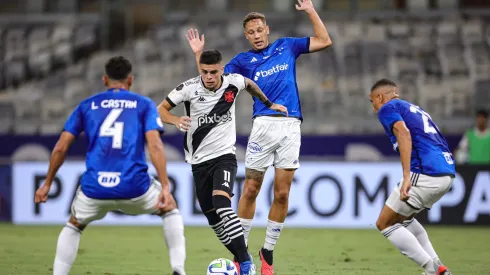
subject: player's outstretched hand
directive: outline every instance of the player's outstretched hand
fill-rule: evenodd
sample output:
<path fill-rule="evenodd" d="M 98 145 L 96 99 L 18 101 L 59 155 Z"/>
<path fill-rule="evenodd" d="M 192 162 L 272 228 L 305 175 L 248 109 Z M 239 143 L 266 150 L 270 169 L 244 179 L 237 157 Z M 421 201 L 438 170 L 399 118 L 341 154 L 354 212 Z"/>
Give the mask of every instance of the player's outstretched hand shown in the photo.
<path fill-rule="evenodd" d="M 311 0 L 298 0 L 298 4 L 296 4 L 296 9 L 299 11 L 305 11 L 307 12 L 311 10 L 314 10 L 314 6 Z"/>
<path fill-rule="evenodd" d="M 403 179 L 402 186 L 400 190 L 400 199 L 403 201 L 407 201 L 409 197 L 409 191 L 411 187 L 411 182 L 410 178 L 406 179 Z"/>
<path fill-rule="evenodd" d="M 278 104 L 275 104 L 275 103 L 269 108 L 272 110 L 274 110 L 278 112 L 285 113 L 287 117 L 288 115 L 288 111 L 286 107 L 282 105 Z"/>
<path fill-rule="evenodd" d="M 186 37 L 192 50 L 195 54 L 198 53 L 203 52 L 204 48 L 205 39 L 204 35 L 201 35 L 201 37 L 199 37 L 199 33 L 197 29 L 189 29 L 186 35 Z"/>
<path fill-rule="evenodd" d="M 43 203 L 47 201 L 48 197 L 48 192 L 49 194 L 50 188 L 45 184 L 42 185 L 42 186 L 38 188 L 38 189 L 35 193 L 35 203 Z"/>
<path fill-rule="evenodd" d="M 165 210 L 168 205 L 172 202 L 172 196 L 169 189 L 167 188 L 162 188 L 162 190 L 159 195 L 158 200 L 154 207 L 157 209 L 161 210 Z"/>
<path fill-rule="evenodd" d="M 179 118 L 179 122 L 175 125 L 180 131 L 185 132 L 189 130 L 191 126 L 191 118 L 187 116 L 183 116 Z"/>

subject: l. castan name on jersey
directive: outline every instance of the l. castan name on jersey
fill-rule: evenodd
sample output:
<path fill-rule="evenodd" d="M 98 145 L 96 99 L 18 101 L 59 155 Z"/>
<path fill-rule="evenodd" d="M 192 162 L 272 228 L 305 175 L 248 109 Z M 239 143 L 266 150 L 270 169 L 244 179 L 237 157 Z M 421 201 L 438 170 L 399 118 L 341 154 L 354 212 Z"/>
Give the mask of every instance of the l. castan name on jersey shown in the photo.
<path fill-rule="evenodd" d="M 137 101 L 135 100 L 131 100 L 111 99 L 105 99 L 107 100 L 102 100 L 99 104 L 93 101 L 92 100 L 91 109 L 94 110 L 98 109 L 99 107 L 104 108 L 118 108 L 133 109 L 137 108 Z"/>

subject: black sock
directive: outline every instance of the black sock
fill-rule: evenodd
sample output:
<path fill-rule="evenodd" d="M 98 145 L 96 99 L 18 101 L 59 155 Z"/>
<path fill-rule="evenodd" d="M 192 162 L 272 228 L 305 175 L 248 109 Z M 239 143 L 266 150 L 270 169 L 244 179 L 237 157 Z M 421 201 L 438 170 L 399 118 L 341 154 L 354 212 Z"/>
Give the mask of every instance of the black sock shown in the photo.
<path fill-rule="evenodd" d="M 230 199 L 224 196 L 218 195 L 213 197 L 213 203 L 216 209 L 216 213 L 221 217 L 225 231 L 226 231 L 231 242 L 232 247 L 236 253 L 233 253 L 237 259 L 239 263 L 245 262 L 250 260 L 243 233 L 243 229 L 240 222 L 238 218 L 234 212 L 231 207 L 231 203 Z"/>
<path fill-rule="evenodd" d="M 215 210 L 213 210 L 208 212 L 204 213 L 208 220 L 208 222 L 218 238 L 228 250 L 236 259 L 237 257 L 236 252 L 226 231 L 224 228 L 224 224 L 220 217 L 217 215 Z"/>
<path fill-rule="evenodd" d="M 263 259 L 268 263 L 266 264 L 272 265 L 273 263 L 273 251 L 270 251 L 264 248 L 263 249 L 262 247 L 261 252 Z"/>

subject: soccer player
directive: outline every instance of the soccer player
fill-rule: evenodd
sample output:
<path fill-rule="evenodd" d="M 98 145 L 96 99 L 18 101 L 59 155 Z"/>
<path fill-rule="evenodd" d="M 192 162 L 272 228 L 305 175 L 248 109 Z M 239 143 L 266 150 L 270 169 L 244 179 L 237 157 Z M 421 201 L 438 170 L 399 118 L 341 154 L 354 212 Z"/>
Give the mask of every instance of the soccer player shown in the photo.
<path fill-rule="evenodd" d="M 128 60 L 123 57 L 113 57 L 106 62 L 103 80 L 107 90 L 83 100 L 76 108 L 67 121 L 56 145 L 53 150 L 45 183 L 35 192 L 35 203 L 46 202 L 54 178 L 61 165 L 72 142 L 84 131 L 88 141 L 88 150 L 86 160 L 86 170 L 81 179 L 80 186 L 72 203 L 70 219 L 59 235 L 53 271 L 53 275 L 68 275 L 77 254 L 81 233 L 90 222 L 102 219 L 109 211 L 120 210 L 127 214 L 135 215 L 142 214 L 152 214 L 160 216 L 163 223 L 165 240 L 168 248 L 173 275 L 185 275 L 184 266 L 186 254 L 183 221 L 170 190 L 163 144 L 160 136 L 163 131 L 163 124 L 160 119 L 155 103 L 148 98 L 129 91 L 133 81 L 132 66 Z M 145 141 L 147 142 L 151 158 L 161 183 L 149 176 L 145 153 Z"/>
<path fill-rule="evenodd" d="M 448 268 L 442 264 L 429 239 L 427 232 L 413 216 L 425 209 L 429 209 L 448 192 L 452 185 L 456 173 L 453 159 L 445 139 L 427 112 L 412 103 L 399 99 L 396 83 L 386 79 L 382 79 L 375 83 L 371 89 L 370 101 L 394 148 L 400 154 L 403 176 L 401 181 L 389 196 L 382 210 L 376 223 L 377 227 L 386 238 L 403 254 L 425 269 L 425 275 L 447 275 L 451 274 Z"/>
<path fill-rule="evenodd" d="M 282 38 L 273 42 L 269 41 L 269 27 L 263 14 L 255 12 L 249 13 L 243 20 L 244 33 L 253 48 L 249 51 L 238 54 L 225 66 L 225 72 L 240 74 L 255 81 L 269 99 L 275 102 L 285 105 L 289 111 L 289 117 L 271 110 L 259 100 L 254 99 L 253 114 L 253 127 L 248 142 L 245 164 L 246 168 L 246 178 L 242 195 L 239 202 L 238 213 L 243 227 L 246 241 L 250 232 L 255 211 L 257 197 L 261 188 L 264 175 L 269 166 L 274 166 L 275 170 L 274 183 L 274 199 L 269 213 L 264 246 L 259 253 L 262 263 L 261 271 L 263 275 L 273 274 L 273 250 L 282 230 L 287 215 L 289 194 L 295 171 L 299 166 L 299 156 L 301 140 L 300 124 L 303 121 L 295 73 L 295 62 L 299 55 L 320 51 L 333 44 L 321 19 L 315 10 L 311 0 L 299 0 L 296 9 L 307 13 L 313 25 L 315 36 L 299 38 Z M 197 61 L 204 47 L 204 34 L 201 38 L 197 30 L 189 30 L 187 38 L 192 49 L 196 56 Z"/>
<path fill-rule="evenodd" d="M 200 57 L 200 76 L 188 80 L 175 88 L 158 107 L 163 122 L 174 125 L 181 130 L 186 132 L 185 136 L 184 147 L 187 162 L 191 164 L 197 197 L 202 211 L 219 239 L 236 258 L 238 262 L 237 268 L 241 274 L 248 275 L 255 274 L 255 268 L 248 253 L 241 224 L 231 207 L 231 198 L 237 170 L 237 163 L 234 146 L 236 142 L 235 107 L 235 99 L 240 91 L 245 90 L 269 108 L 279 113 L 287 113 L 286 107 L 278 104 L 273 104 L 253 81 L 238 74 L 223 74 L 222 57 L 218 51 L 210 50 L 202 53 Z M 168 112 L 174 107 L 183 102 L 185 106 L 187 116 L 178 117 Z"/>

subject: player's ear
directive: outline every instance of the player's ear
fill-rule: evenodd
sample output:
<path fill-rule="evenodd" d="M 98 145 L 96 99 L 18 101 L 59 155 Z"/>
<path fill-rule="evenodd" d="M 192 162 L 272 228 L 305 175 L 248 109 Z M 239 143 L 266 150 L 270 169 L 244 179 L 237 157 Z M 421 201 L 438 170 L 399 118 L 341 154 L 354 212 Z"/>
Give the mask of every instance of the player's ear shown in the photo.
<path fill-rule="evenodd" d="M 129 87 L 131 87 L 134 79 L 134 76 L 132 75 L 131 74 L 128 78 L 127 83 Z"/>
<path fill-rule="evenodd" d="M 266 34 L 269 35 L 270 32 L 269 27 L 270 26 L 266 25 L 265 30 L 266 30 Z"/>
<path fill-rule="evenodd" d="M 109 82 L 109 80 L 107 76 L 108 75 L 103 75 L 102 80 L 105 86 L 108 86 Z"/>

